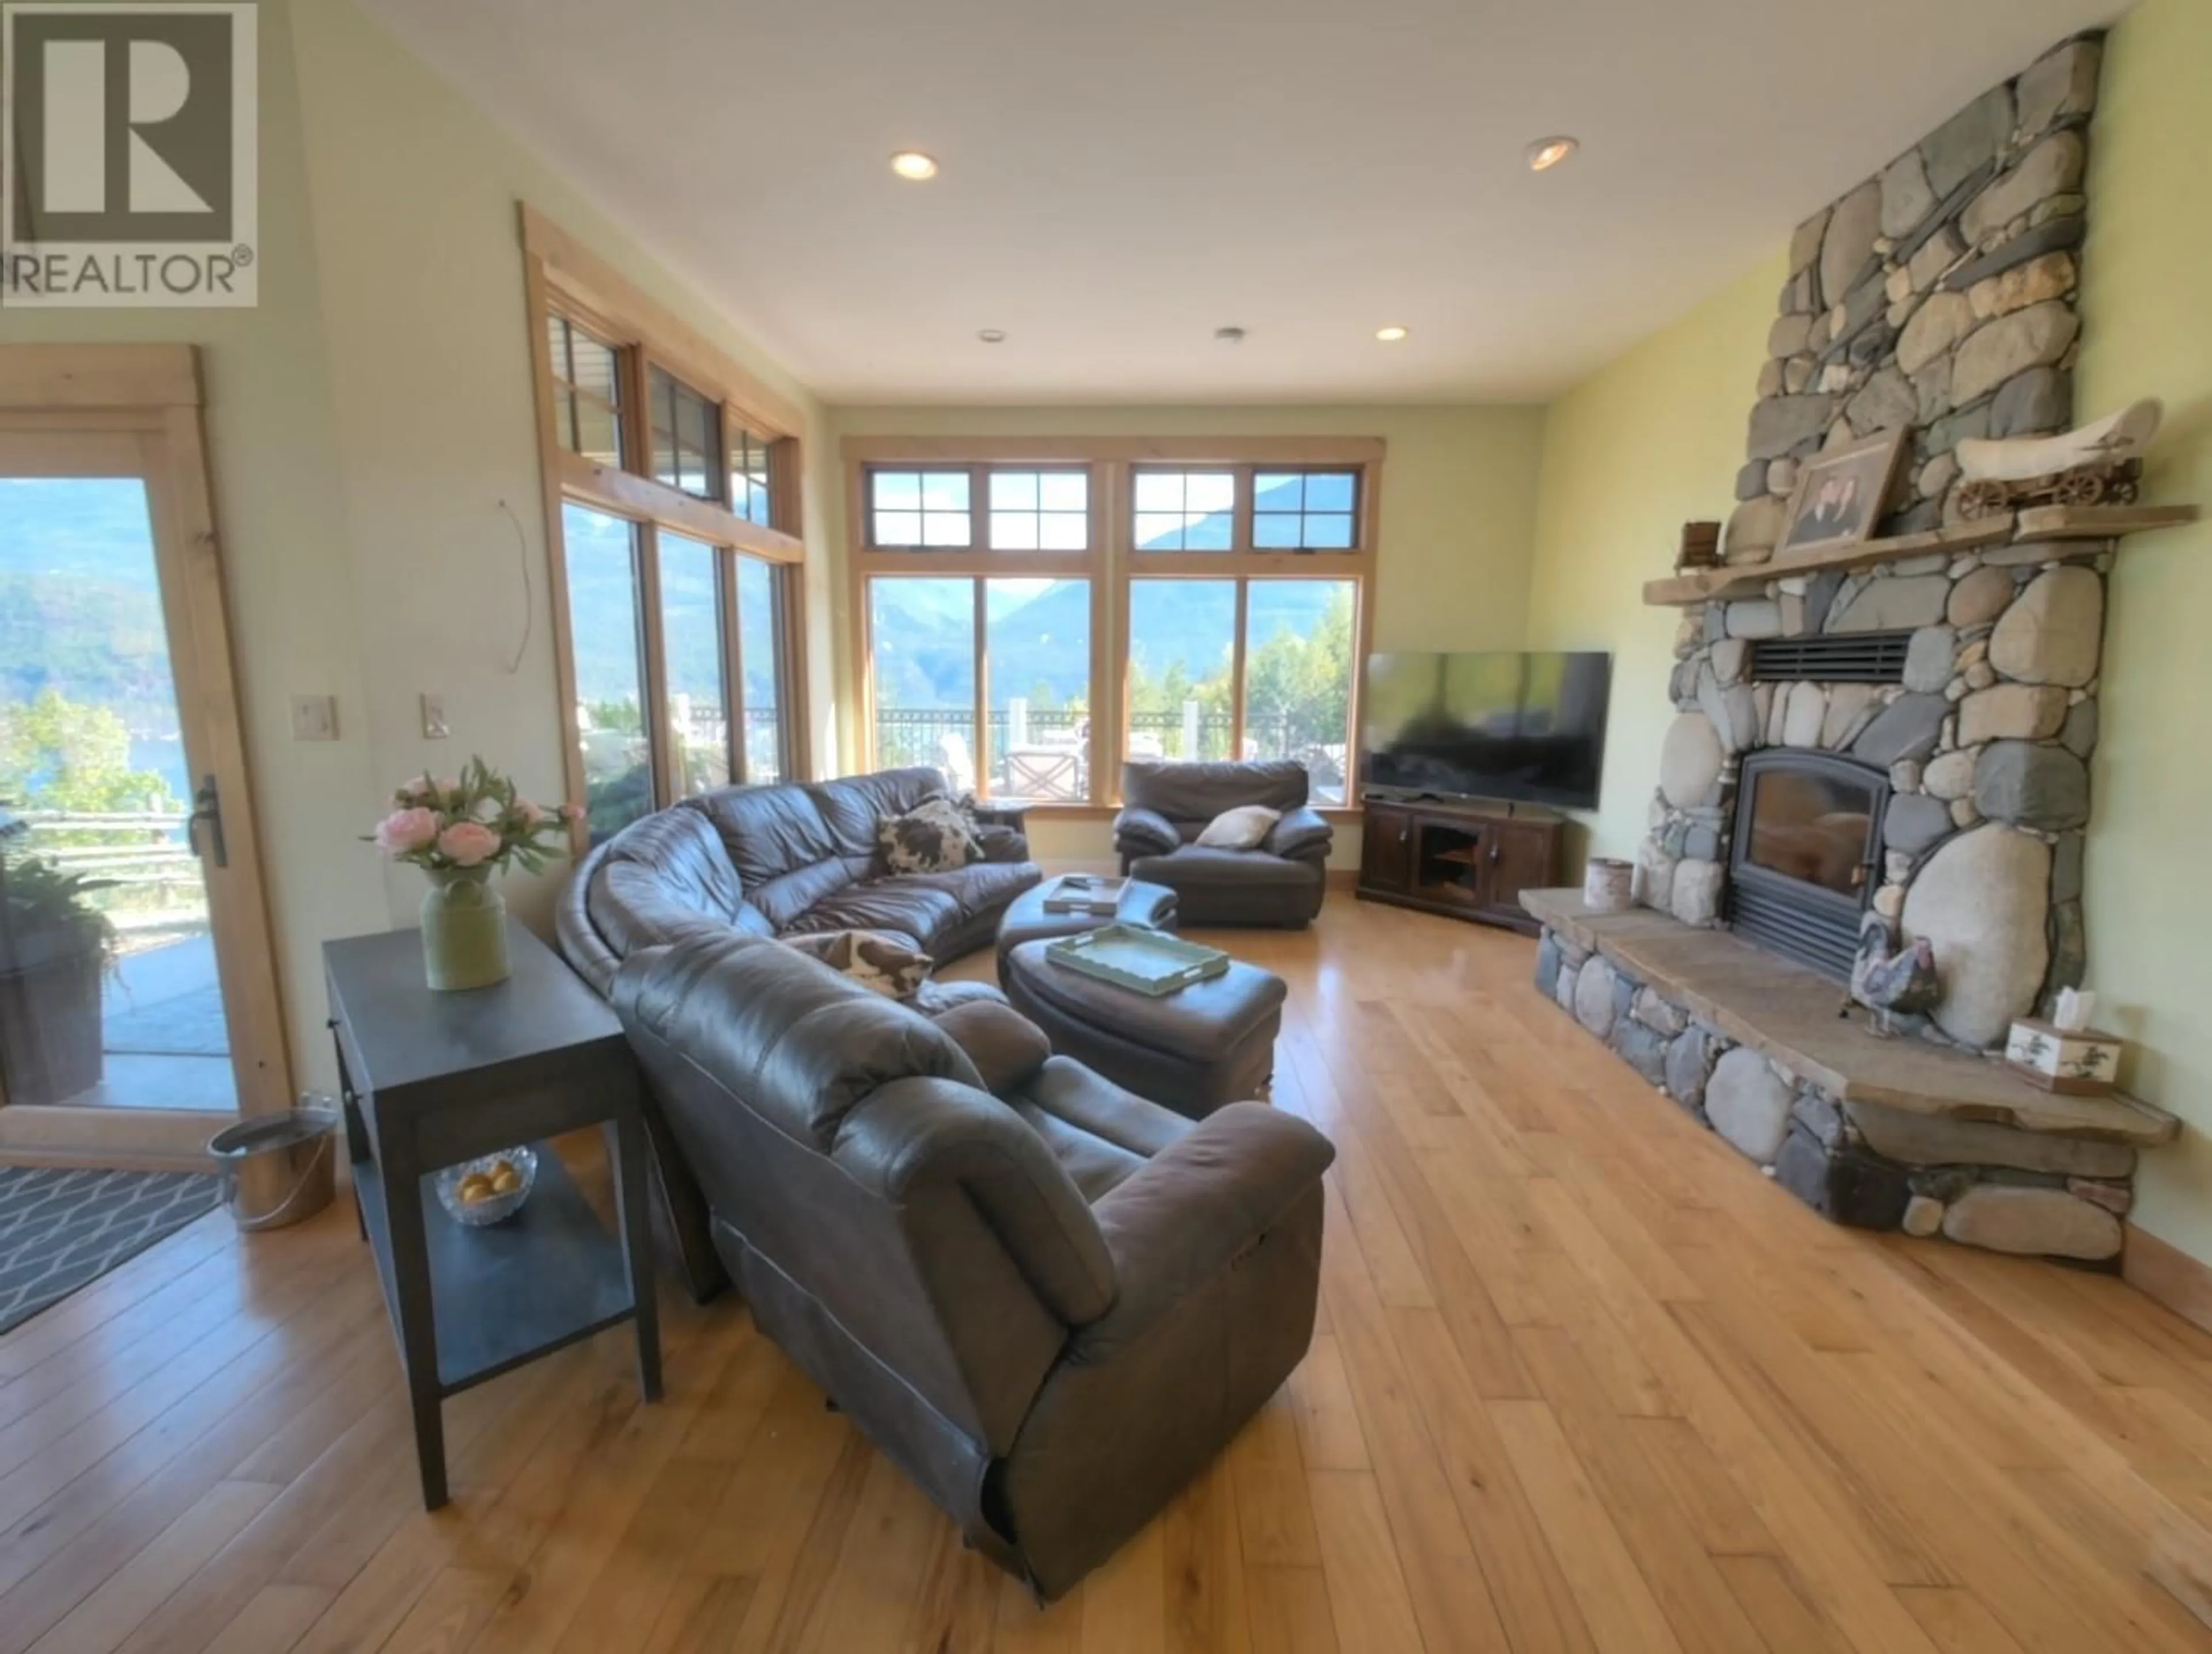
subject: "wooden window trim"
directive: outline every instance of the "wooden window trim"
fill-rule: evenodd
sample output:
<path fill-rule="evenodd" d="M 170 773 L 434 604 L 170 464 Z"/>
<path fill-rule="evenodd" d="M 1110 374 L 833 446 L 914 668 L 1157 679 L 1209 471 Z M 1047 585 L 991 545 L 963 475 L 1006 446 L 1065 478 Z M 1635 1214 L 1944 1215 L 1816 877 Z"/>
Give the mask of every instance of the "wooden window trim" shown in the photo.
<path fill-rule="evenodd" d="M 645 638 L 647 746 L 652 754 L 652 795 L 661 808 L 672 801 L 674 779 L 667 750 L 665 635 L 659 605 L 659 534 L 665 530 L 715 547 L 723 626 L 723 666 L 732 778 L 745 777 L 741 629 L 735 623 L 736 555 L 749 554 L 788 571 L 804 571 L 802 412 L 551 222 L 524 204 L 519 206 L 550 581 L 564 772 L 570 802 L 586 800 L 576 707 L 577 669 L 561 512 L 571 502 L 638 524 L 639 592 Z M 560 440 L 561 387 L 553 373 L 548 317 L 560 314 L 617 351 L 625 468 L 606 465 L 571 452 Z M 714 443 L 707 455 L 709 479 L 721 498 L 704 501 L 652 477 L 650 369 L 656 367 L 707 399 L 715 414 Z M 786 781 L 811 778 L 814 759 L 805 654 L 805 578 L 796 572 L 779 576 L 775 629 L 781 678 L 780 769 Z M 757 523 L 728 509 L 728 441 L 733 423 L 755 434 L 769 448 L 770 523 Z M 580 820 L 573 837 L 579 854 L 588 845 L 588 826 Z"/>
<path fill-rule="evenodd" d="M 523 204 L 519 209 L 524 252 L 541 260 L 566 304 L 580 307 L 587 319 L 597 318 L 604 337 L 649 338 L 654 360 L 712 399 L 739 407 L 756 430 L 797 437 L 805 429 L 802 410 L 736 362 L 678 317 L 616 271 L 607 262 L 544 216 Z"/>
<path fill-rule="evenodd" d="M 874 765 L 876 701 L 868 582 L 878 575 L 1085 579 L 1091 581 L 1091 781 L 1087 803 L 1038 803 L 1034 812 L 1073 820 L 1110 817 L 1116 806 L 1127 741 L 1130 581 L 1135 579 L 1235 580 L 1238 589 L 1234 685 L 1234 742 L 1243 743 L 1247 585 L 1251 579 L 1342 581 L 1355 586 L 1353 674 L 1347 713 L 1346 803 L 1316 807 L 1328 820 L 1357 822 L 1366 660 L 1371 653 L 1381 544 L 1384 440 L 1367 437 L 1136 438 L 847 436 L 840 446 L 846 472 L 848 637 L 854 666 L 859 757 L 863 767 Z M 1091 546 L 1081 553 L 882 550 L 873 547 L 868 475 L 875 469 L 926 469 L 967 467 L 981 479 L 992 470 L 1087 469 L 1090 472 Z M 1239 471 L 1236 549 L 1224 552 L 1136 552 L 1133 548 L 1134 472 L 1146 465 Z M 1252 477 L 1256 471 L 1291 470 L 1355 473 L 1355 550 L 1261 551 L 1250 549 Z M 978 779 L 988 770 L 984 747 L 983 630 L 978 620 Z M 988 518 L 988 484 L 971 484 L 971 509 Z"/>

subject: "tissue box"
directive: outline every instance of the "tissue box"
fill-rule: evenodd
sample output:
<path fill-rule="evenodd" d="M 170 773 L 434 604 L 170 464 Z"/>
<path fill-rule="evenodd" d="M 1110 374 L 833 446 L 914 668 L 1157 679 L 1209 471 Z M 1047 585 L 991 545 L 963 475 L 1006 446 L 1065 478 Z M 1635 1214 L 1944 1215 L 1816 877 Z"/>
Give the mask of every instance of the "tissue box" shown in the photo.
<path fill-rule="evenodd" d="M 2012 1024 L 2006 1050 L 2007 1063 L 2022 1078 L 2046 1090 L 2063 1094 L 2087 1095 L 2106 1092 L 2115 1086 L 2124 1043 L 2120 1037 L 2091 1029 L 2063 1030 L 2042 1019 L 2021 1019 Z"/>

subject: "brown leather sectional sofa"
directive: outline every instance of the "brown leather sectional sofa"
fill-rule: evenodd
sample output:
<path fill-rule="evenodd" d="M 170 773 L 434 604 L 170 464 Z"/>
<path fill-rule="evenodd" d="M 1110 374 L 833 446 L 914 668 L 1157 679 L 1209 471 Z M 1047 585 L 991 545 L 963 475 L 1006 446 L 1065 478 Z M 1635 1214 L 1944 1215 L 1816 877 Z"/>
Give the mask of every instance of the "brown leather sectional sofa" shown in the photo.
<path fill-rule="evenodd" d="M 942 962 L 991 944 L 1005 907 L 1042 877 L 1020 831 L 1000 824 L 981 830 L 987 860 L 951 872 L 894 875 L 884 872 L 876 839 L 878 823 L 947 793 L 934 769 L 908 768 L 816 783 L 730 787 L 703 794 L 637 821 L 590 852 L 578 867 L 556 912 L 562 946 L 572 965 L 605 994 L 623 957 L 635 948 L 662 942 L 701 927 L 768 936 L 854 929 L 876 929 L 908 940 Z"/>

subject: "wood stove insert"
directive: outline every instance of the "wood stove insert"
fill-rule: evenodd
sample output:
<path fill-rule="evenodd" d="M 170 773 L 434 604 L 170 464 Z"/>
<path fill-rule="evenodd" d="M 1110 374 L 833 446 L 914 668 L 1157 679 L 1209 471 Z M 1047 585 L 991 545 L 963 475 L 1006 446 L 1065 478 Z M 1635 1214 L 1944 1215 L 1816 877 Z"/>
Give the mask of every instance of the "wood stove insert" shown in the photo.
<path fill-rule="evenodd" d="M 1848 982 L 1862 920 L 1879 881 L 1883 821 L 1892 792 L 1887 773 L 1835 755 L 1774 747 L 1750 754 L 1743 760 L 1730 864 L 1727 915 L 1733 928 L 1745 939 L 1841 982 Z"/>

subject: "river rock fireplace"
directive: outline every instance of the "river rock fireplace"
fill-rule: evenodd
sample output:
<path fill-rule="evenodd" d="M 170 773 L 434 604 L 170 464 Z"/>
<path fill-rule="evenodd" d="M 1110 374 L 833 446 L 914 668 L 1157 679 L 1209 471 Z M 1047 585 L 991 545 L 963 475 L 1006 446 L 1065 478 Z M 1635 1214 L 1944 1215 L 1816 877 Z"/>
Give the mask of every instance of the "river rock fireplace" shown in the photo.
<path fill-rule="evenodd" d="M 1966 520 L 1956 446 L 1964 439 L 2058 432 L 2070 423 L 2087 141 L 2101 48 L 2086 37 L 2063 43 L 1797 230 L 1718 568 L 1651 582 L 1645 601 L 1681 608 L 1657 794 L 1638 860 L 1638 910 L 1592 914 L 1571 891 L 1524 896 L 1543 927 L 1538 983 L 1649 1079 L 1804 1200 L 1838 1220 L 2030 1253 L 2109 1261 L 2120 1252 L 2136 1152 L 2173 1137 L 2173 1119 L 2124 1097 L 2052 1098 L 1993 1061 L 2012 1024 L 2081 981 L 2087 958 L 2081 880 L 2109 578 L 2123 535 L 2189 519 L 2186 508 L 2051 507 Z M 1912 434 L 1907 485 L 1874 542 L 1777 554 L 1799 466 L 1812 455 L 1903 427 Z M 1932 946 L 1940 991 L 1928 1013 L 1887 1019 L 1888 1038 L 1837 1011 L 1867 913 Z"/>

